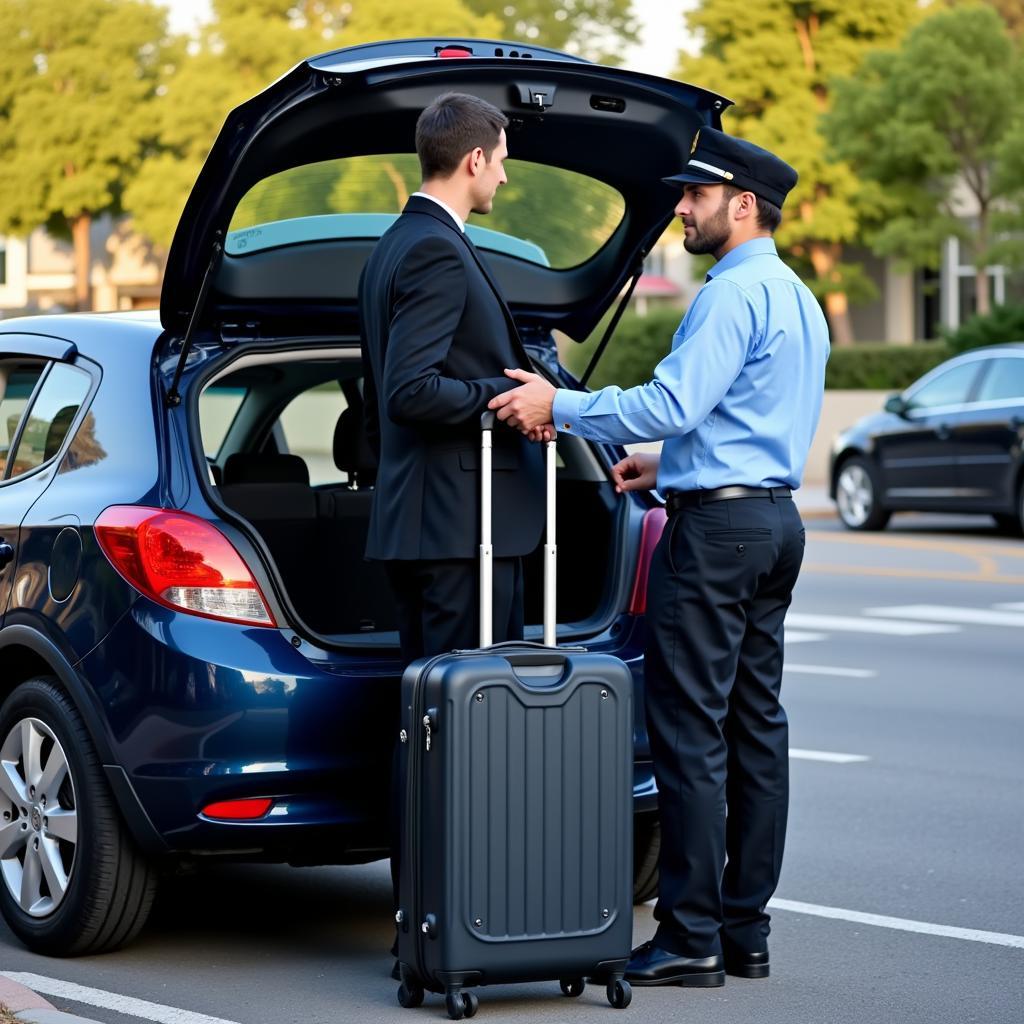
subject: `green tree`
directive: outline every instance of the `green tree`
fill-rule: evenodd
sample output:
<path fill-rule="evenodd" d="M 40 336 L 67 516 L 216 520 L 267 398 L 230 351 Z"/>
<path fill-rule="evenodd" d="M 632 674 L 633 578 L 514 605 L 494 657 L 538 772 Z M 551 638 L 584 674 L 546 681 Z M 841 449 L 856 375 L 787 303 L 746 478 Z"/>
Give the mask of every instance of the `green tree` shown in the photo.
<path fill-rule="evenodd" d="M 1024 136 L 1024 67 L 997 12 L 986 6 L 966 6 L 936 11 L 915 27 L 899 51 L 874 53 L 850 79 L 837 85 L 835 107 L 825 127 L 837 153 L 878 185 L 875 194 L 879 222 L 872 241 L 877 252 L 936 266 L 942 239 L 955 234 L 968 242 L 975 268 L 978 313 L 990 311 L 988 265 L 993 255 L 993 214 L 1010 206 L 1019 211 L 1024 187 L 1020 151 Z"/>
<path fill-rule="evenodd" d="M 615 62 L 625 44 L 636 42 L 638 38 L 638 24 L 630 0 L 501 0 L 466 0 L 467 6 L 480 15 L 493 15 L 501 19 L 503 38 L 571 51 L 589 58 Z"/>
<path fill-rule="evenodd" d="M 493 15 L 475 15 L 462 0 L 421 0 L 414 6 L 398 0 L 213 0 L 213 20 L 201 28 L 152 114 L 155 140 L 137 177 L 125 194 L 125 204 L 133 213 L 137 226 L 158 245 L 167 247 L 192 186 L 227 113 L 310 54 L 379 39 L 446 34 L 490 36 L 500 33 L 500 22 Z M 310 207 L 330 194 L 334 180 L 320 183 L 322 195 L 310 198 Z"/>
<path fill-rule="evenodd" d="M 725 129 L 774 151 L 798 169 L 801 181 L 787 200 L 783 225 L 778 234 L 779 245 L 812 273 L 808 282 L 823 301 L 835 344 L 852 342 L 849 301 L 870 294 L 870 286 L 860 266 L 844 262 L 844 247 L 860 238 L 860 220 L 868 197 L 850 165 L 829 152 L 820 129 L 820 117 L 830 109 L 832 78 L 854 73 L 871 49 L 895 46 L 918 16 L 916 0 L 863 0 L 855 5 L 843 0 L 764 0 L 754 5 L 747 0 L 705 0 L 686 17 L 688 25 L 704 43 L 698 56 L 681 55 L 679 77 L 724 94 L 736 102 L 725 114 Z"/>
<path fill-rule="evenodd" d="M 0 158 L 4 167 L 4 185 L 0 193 L 0 231 L 24 235 L 45 224 L 53 232 L 71 237 L 74 246 L 75 296 L 78 309 L 90 308 L 90 226 L 96 215 L 119 212 L 123 188 L 138 164 L 151 127 L 148 113 L 159 86 L 166 45 L 166 12 L 146 0 L 4 0 L 0 6 L 0 35 L 6 48 L 0 72 Z"/>

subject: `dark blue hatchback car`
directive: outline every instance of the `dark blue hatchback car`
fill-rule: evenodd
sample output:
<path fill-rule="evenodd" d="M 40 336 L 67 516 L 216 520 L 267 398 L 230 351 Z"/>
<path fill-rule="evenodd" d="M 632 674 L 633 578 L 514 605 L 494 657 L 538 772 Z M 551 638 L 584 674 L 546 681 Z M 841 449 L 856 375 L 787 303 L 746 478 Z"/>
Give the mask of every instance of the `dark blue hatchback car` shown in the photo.
<path fill-rule="evenodd" d="M 553 331 L 583 340 L 611 308 L 671 219 L 675 196 L 658 181 L 685 164 L 696 129 L 719 121 L 727 100 L 683 84 L 589 63 L 543 48 L 475 40 L 414 40 L 352 48 L 308 60 L 229 116 L 186 207 L 169 256 L 159 314 L 37 316 L 0 324 L 0 815 L 0 904 L 10 928 L 35 951 L 66 955 L 110 950 L 142 928 L 163 870 L 216 857 L 308 864 L 357 863 L 387 856 L 389 767 L 397 724 L 400 664 L 395 617 L 381 567 L 362 558 L 375 471 L 362 433 L 356 284 L 366 256 L 418 181 L 412 132 L 419 110 L 447 88 L 475 92 L 509 113 L 509 180 L 490 218 L 469 228 L 501 284 L 538 371 L 566 387 L 582 386 L 560 366 Z M 559 638 L 623 657 L 640 687 L 646 567 L 665 514 L 650 495 L 616 495 L 608 475 L 621 450 L 564 436 L 559 439 Z M 654 892 L 658 840 L 654 785 L 641 710 L 636 724 L 636 895 L 645 900 Z M 540 553 L 527 564 L 528 635 L 540 634 Z"/>

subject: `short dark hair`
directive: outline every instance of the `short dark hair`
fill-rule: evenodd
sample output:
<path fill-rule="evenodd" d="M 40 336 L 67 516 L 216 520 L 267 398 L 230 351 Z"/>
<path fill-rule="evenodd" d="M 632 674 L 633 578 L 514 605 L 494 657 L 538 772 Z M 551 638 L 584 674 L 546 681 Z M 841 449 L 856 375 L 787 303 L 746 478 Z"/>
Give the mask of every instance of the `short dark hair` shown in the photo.
<path fill-rule="evenodd" d="M 782 209 L 755 193 L 751 193 L 755 195 L 757 210 L 757 222 L 759 227 L 773 234 L 781 224 L 782 216 Z M 749 191 L 734 185 L 727 184 L 723 185 L 725 201 L 727 202 L 744 191 Z"/>
<path fill-rule="evenodd" d="M 499 141 L 501 132 L 508 124 L 508 118 L 497 108 L 481 98 L 467 94 L 451 92 L 439 96 L 422 112 L 416 123 L 415 143 L 424 180 L 450 176 L 457 168 L 463 157 L 475 148 L 480 147 L 489 161 Z"/>

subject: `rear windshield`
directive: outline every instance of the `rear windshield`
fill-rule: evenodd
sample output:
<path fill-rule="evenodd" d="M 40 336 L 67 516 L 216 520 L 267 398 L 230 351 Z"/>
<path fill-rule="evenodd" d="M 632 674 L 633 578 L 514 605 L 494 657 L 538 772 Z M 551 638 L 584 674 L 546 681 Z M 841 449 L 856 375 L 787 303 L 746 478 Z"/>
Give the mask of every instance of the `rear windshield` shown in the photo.
<path fill-rule="evenodd" d="M 238 204 L 230 225 L 225 251 L 235 256 L 285 245 L 336 238 L 377 238 L 401 211 L 409 195 L 420 186 L 419 160 L 412 154 L 350 157 L 307 165 L 273 175 L 257 183 Z M 557 269 L 571 268 L 585 262 L 602 247 L 622 220 L 625 204 L 619 191 L 595 179 L 564 169 L 510 159 L 505 161 L 508 183 L 498 191 L 491 214 L 471 216 L 467 226 L 477 246 Z"/>

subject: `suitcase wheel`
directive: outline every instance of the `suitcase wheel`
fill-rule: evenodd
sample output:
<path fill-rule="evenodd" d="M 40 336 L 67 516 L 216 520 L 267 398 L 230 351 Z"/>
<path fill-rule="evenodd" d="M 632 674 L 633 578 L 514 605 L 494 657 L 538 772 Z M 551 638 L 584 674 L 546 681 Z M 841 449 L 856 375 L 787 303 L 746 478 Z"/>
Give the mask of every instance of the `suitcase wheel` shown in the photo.
<path fill-rule="evenodd" d="M 574 998 L 578 997 L 584 992 L 586 985 L 585 980 L 581 977 L 569 978 L 561 979 L 559 983 L 562 994 L 567 997 Z"/>
<path fill-rule="evenodd" d="M 449 990 L 446 995 L 446 1007 L 448 1015 L 451 1020 L 458 1020 L 475 1016 L 479 1007 L 478 997 L 474 993 L 458 990 Z"/>
<path fill-rule="evenodd" d="M 620 1009 L 624 1009 L 630 1005 L 632 997 L 632 991 L 629 982 L 621 979 L 614 979 L 608 982 L 606 991 L 608 1001 L 613 1008 Z"/>
<path fill-rule="evenodd" d="M 424 989 L 419 985 L 414 982 L 403 981 L 398 990 L 397 997 L 399 1004 L 404 1008 L 414 1008 L 418 1007 L 423 1003 L 424 995 Z"/>

